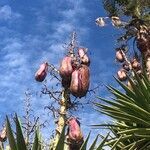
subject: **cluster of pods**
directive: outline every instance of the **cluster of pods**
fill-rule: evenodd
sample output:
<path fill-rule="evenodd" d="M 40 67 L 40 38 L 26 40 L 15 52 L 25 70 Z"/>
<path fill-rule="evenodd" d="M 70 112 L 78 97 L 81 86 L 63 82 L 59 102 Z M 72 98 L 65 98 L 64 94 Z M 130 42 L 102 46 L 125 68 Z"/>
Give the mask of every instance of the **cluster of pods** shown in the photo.
<path fill-rule="evenodd" d="M 86 95 L 86 94 L 88 90 L 90 81 L 89 82 L 90 75 L 89 68 L 90 62 L 89 58 L 86 53 L 86 49 L 84 48 L 78 48 L 78 53 L 76 56 L 74 53 L 72 57 L 72 55 L 66 56 L 63 59 L 60 65 L 59 72 L 62 79 L 62 86 L 65 88 L 69 88 L 70 91 L 72 95 L 73 95 L 80 98 Z"/>
<path fill-rule="evenodd" d="M 127 79 L 127 75 L 130 70 L 134 70 L 137 74 L 141 74 L 141 66 L 139 61 L 138 58 L 135 57 L 133 58 L 129 61 L 128 61 L 124 58 L 126 57 L 125 54 L 124 49 L 119 48 L 115 49 L 117 50 L 116 53 L 116 60 L 121 63 L 122 63 L 122 65 L 121 69 L 117 72 L 117 76 L 120 81 L 126 81 Z"/>
<path fill-rule="evenodd" d="M 123 25 L 123 23 L 120 19 L 120 18 L 116 16 L 112 16 L 111 18 L 107 17 L 100 17 L 95 20 L 95 22 L 98 26 L 102 27 L 106 26 L 106 23 L 109 18 L 111 20 L 111 24 L 116 27 L 119 27 Z"/>
<path fill-rule="evenodd" d="M 78 118 L 72 117 L 68 119 L 67 123 L 68 127 L 67 136 L 67 140 L 69 144 L 69 146 L 71 150 L 75 150 L 79 149 L 83 142 L 83 135 L 80 128 L 80 122 L 76 119 Z"/>
<path fill-rule="evenodd" d="M 69 88 L 70 91 L 72 95 L 73 95 L 80 98 L 86 95 L 87 92 L 89 87 L 89 80 L 90 76 L 89 69 L 90 62 L 89 58 L 86 53 L 86 49 L 84 48 L 78 48 L 78 53 L 76 56 L 75 53 L 72 57 L 71 55 L 65 56 L 61 62 L 59 70 L 59 73 L 62 79 L 62 86 L 65 88 Z M 35 79 L 40 82 L 44 81 L 48 71 L 48 63 L 46 62 L 42 64 L 41 64 L 39 69 L 38 70 L 35 74 Z"/>

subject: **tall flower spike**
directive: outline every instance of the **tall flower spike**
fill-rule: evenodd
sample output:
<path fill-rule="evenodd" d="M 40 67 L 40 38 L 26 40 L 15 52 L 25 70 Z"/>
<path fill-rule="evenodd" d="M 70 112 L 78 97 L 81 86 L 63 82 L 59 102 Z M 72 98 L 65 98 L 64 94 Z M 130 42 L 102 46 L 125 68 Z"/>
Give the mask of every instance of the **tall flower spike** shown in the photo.
<path fill-rule="evenodd" d="M 44 80 L 46 77 L 48 69 L 48 63 L 46 62 L 42 64 L 41 64 L 39 69 L 38 70 L 35 74 L 35 80 L 39 82 L 45 81 Z"/>

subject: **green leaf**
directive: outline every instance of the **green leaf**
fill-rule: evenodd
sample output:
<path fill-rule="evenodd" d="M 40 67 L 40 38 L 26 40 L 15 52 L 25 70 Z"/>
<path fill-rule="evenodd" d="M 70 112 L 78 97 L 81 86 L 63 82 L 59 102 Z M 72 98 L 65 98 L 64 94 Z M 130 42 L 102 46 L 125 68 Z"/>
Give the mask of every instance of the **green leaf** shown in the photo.
<path fill-rule="evenodd" d="M 13 132 L 11 128 L 11 126 L 8 118 L 6 115 L 6 125 L 7 135 L 9 143 L 10 146 L 12 150 L 17 150 L 17 147 L 16 142 L 14 137 Z"/>
<path fill-rule="evenodd" d="M 109 135 L 109 132 L 106 137 L 105 137 L 97 148 L 96 150 L 102 150 L 102 148 L 104 145 Z"/>
<path fill-rule="evenodd" d="M 90 133 L 89 133 L 86 139 L 82 145 L 80 149 L 81 150 L 86 150 L 87 145 L 90 135 Z"/>
<path fill-rule="evenodd" d="M 19 121 L 17 114 L 16 115 L 16 119 L 15 117 L 16 121 L 16 132 L 17 142 L 17 146 L 19 150 L 27 150 L 26 143 L 25 145 L 25 140 L 23 136 L 22 131 L 21 123 Z"/>
<path fill-rule="evenodd" d="M 122 136 L 119 137 L 119 138 L 114 144 L 111 148 L 111 150 L 113 150 L 120 141 L 122 138 Z"/>
<path fill-rule="evenodd" d="M 97 135 L 97 136 L 92 144 L 89 149 L 90 150 L 94 150 L 96 145 L 96 143 L 98 139 L 99 135 Z"/>
<path fill-rule="evenodd" d="M 3 146 L 4 148 L 2 141 L 0 144 L 0 150 L 4 150 L 4 149 Z"/>
<path fill-rule="evenodd" d="M 39 142 L 38 136 L 37 129 L 35 132 L 35 136 L 33 145 L 32 150 L 37 150 L 39 145 L 38 146 Z"/>
<path fill-rule="evenodd" d="M 39 131 L 39 126 L 37 129 L 38 141 L 38 150 L 42 150 L 42 136 Z"/>
<path fill-rule="evenodd" d="M 64 126 L 61 133 L 60 137 L 55 150 L 64 150 L 64 146 L 65 136 L 65 126 Z"/>

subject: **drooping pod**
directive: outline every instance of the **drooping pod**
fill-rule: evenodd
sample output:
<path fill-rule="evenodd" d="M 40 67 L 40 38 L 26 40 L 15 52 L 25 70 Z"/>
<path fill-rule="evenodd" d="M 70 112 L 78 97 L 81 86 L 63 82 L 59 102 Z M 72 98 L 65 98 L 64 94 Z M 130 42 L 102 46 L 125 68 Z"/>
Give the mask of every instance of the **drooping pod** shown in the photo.
<path fill-rule="evenodd" d="M 127 79 L 127 75 L 125 70 L 124 69 L 120 69 L 117 73 L 117 76 L 120 81 L 125 81 Z"/>
<path fill-rule="evenodd" d="M 72 60 L 72 58 L 68 56 L 67 56 L 65 57 L 64 57 L 60 65 L 59 72 L 60 75 L 62 79 L 62 86 L 65 88 L 69 88 L 71 80 L 71 75 L 73 71 Z"/>
<path fill-rule="evenodd" d="M 89 87 L 90 79 L 89 80 L 90 76 L 89 69 L 86 65 L 82 65 L 80 68 L 73 71 L 71 79 L 70 90 L 71 94 L 75 96 L 75 97 L 79 97 L 80 98 L 85 96 L 87 92 Z"/>
<path fill-rule="evenodd" d="M 124 58 L 122 53 L 119 49 L 116 53 L 116 57 L 117 61 L 122 62 L 120 63 L 124 62 Z"/>
<path fill-rule="evenodd" d="M 119 27 L 123 24 L 122 23 L 119 17 L 115 16 L 112 16 L 111 19 L 113 27 L 114 26 Z"/>
<path fill-rule="evenodd" d="M 86 48 L 79 48 L 78 50 L 78 54 L 82 64 L 89 66 L 90 64 L 90 60 L 86 53 Z"/>
<path fill-rule="evenodd" d="M 68 140 L 70 144 L 69 146 L 71 150 L 74 149 L 72 150 L 77 149 L 79 149 L 83 142 L 83 137 L 80 127 L 80 122 L 77 120 L 78 119 L 73 117 L 69 119 L 68 122 L 68 130 L 67 137 L 68 135 Z"/>
<path fill-rule="evenodd" d="M 83 88 L 81 86 L 81 82 L 80 77 L 79 70 L 74 70 L 72 74 L 70 88 L 71 93 L 75 96 L 78 97 L 79 93 L 78 95 L 79 92 L 79 89 Z"/>
<path fill-rule="evenodd" d="M 95 20 L 95 21 L 98 26 L 103 27 L 106 25 L 106 24 L 103 17 L 100 17 Z"/>
<path fill-rule="evenodd" d="M 131 62 L 132 68 L 136 70 L 136 71 L 140 69 L 140 64 L 136 58 L 134 58 Z"/>
<path fill-rule="evenodd" d="M 38 70 L 35 74 L 35 80 L 39 82 L 45 81 L 44 80 L 46 77 L 48 69 L 48 63 L 46 62 L 42 64 L 41 64 L 39 69 Z"/>
<path fill-rule="evenodd" d="M 70 78 L 73 71 L 72 64 L 72 58 L 68 56 L 67 56 L 65 57 L 64 57 L 60 65 L 59 72 L 61 77 L 66 79 Z"/>

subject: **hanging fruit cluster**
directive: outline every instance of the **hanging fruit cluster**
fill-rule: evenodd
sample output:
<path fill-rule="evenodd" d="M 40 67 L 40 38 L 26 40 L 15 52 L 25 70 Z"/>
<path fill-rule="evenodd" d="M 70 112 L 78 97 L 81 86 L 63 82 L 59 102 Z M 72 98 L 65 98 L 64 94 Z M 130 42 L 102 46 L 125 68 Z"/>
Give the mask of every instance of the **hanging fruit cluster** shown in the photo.
<path fill-rule="evenodd" d="M 67 145 L 68 148 L 68 145 L 70 150 L 76 150 L 80 149 L 81 146 L 84 140 L 83 141 L 83 136 L 80 127 L 80 122 L 74 117 L 71 118 L 67 121 L 67 111 L 73 107 L 74 103 L 71 103 L 70 94 L 71 94 L 76 97 L 80 98 L 86 96 L 87 92 L 89 88 L 90 80 L 90 72 L 89 70 L 90 60 L 87 54 L 87 49 L 85 48 L 80 48 L 76 47 L 76 36 L 75 32 L 73 32 L 71 40 L 67 48 L 68 52 L 65 56 L 60 63 L 60 66 L 58 70 L 52 65 L 47 63 L 47 62 L 41 64 L 39 68 L 35 74 L 35 80 L 39 82 L 43 82 L 47 76 L 48 72 L 60 82 L 60 77 L 61 79 L 61 84 L 63 88 L 61 92 L 62 96 L 61 100 L 59 94 L 58 98 L 53 95 L 53 92 L 55 95 L 55 92 L 48 90 L 48 95 L 50 92 L 52 99 L 53 97 L 56 103 L 56 99 L 59 103 L 60 107 L 59 111 L 53 109 L 52 111 L 58 114 L 58 121 L 56 121 L 57 126 L 56 129 L 56 134 L 54 140 L 55 141 L 51 143 L 55 148 L 59 139 L 61 131 L 62 131 L 64 126 L 66 126 L 66 120 L 67 122 L 68 130 L 67 135 L 68 144 Z M 56 108 L 54 107 L 52 103 L 52 107 Z M 57 95 L 58 91 L 56 91 Z"/>
<path fill-rule="evenodd" d="M 59 74 L 62 80 L 62 86 L 65 88 L 70 90 L 71 94 L 75 96 L 80 98 L 85 96 L 89 88 L 90 78 L 90 74 L 89 70 L 90 60 L 88 56 L 87 55 L 87 49 L 85 48 L 78 48 L 77 53 L 78 54 L 71 54 L 69 51 L 69 54 L 62 59 L 59 70 Z M 49 66 L 47 62 L 41 64 L 39 69 L 38 70 L 35 74 L 35 77 L 36 81 L 41 82 L 43 82 L 46 77 L 48 70 L 48 66 Z"/>
<path fill-rule="evenodd" d="M 122 19 L 117 16 L 112 16 L 108 17 L 100 17 L 96 19 L 96 24 L 101 27 L 104 27 L 106 24 L 106 22 L 110 21 L 113 26 L 118 28 L 122 28 L 125 31 L 122 36 L 117 39 L 118 43 L 121 44 L 121 48 L 117 48 L 116 56 L 116 60 L 120 63 L 123 64 L 121 68 L 117 73 L 118 79 L 122 81 L 126 81 L 128 75 L 132 74 L 133 77 L 134 75 L 130 72 L 134 72 L 134 71 L 138 74 L 142 74 L 142 68 L 143 66 L 146 71 L 149 79 L 150 79 L 150 29 L 148 20 L 146 20 L 144 21 L 142 17 L 142 19 L 134 16 L 132 19 L 127 22 L 122 20 Z M 122 48 L 123 45 L 128 45 L 129 43 L 127 42 L 132 41 L 133 41 L 133 44 L 134 56 L 128 60 L 127 55 L 127 51 L 123 49 Z M 135 46 L 135 42 L 136 44 L 136 45 L 139 50 L 140 51 L 136 51 Z M 142 66 L 141 68 L 140 62 L 142 62 Z M 143 59 L 144 61 L 141 60 Z"/>
<path fill-rule="evenodd" d="M 131 73 L 131 72 L 135 72 L 139 75 L 143 74 L 142 73 L 142 70 L 145 69 L 150 80 L 150 28 L 138 18 L 135 18 L 135 19 L 128 23 L 124 24 L 124 28 L 127 29 L 126 33 L 121 37 L 118 40 L 118 42 L 123 42 L 127 44 L 128 41 L 133 38 L 133 46 L 134 54 L 132 58 L 127 58 L 127 51 L 124 51 L 124 49 L 121 51 L 118 50 L 116 53 L 116 59 L 121 63 L 123 63 L 123 65 L 120 71 L 118 71 L 118 77 L 121 81 L 125 81 L 127 78 L 124 77 L 128 74 L 129 76 Z M 139 51 L 136 51 L 135 46 L 135 42 L 136 44 L 136 45 Z M 132 73 L 132 77 L 133 75 L 134 77 L 134 73 Z M 142 66 L 141 64 L 142 61 Z"/>
<path fill-rule="evenodd" d="M 65 56 L 62 61 L 60 65 L 59 72 L 62 79 L 62 85 L 64 88 L 68 88 L 70 90 L 71 94 L 75 96 L 80 98 L 86 95 L 86 94 L 88 90 L 90 81 L 89 80 L 90 76 L 89 69 L 90 62 L 89 58 L 86 53 L 87 50 L 84 48 L 78 48 L 78 53 L 76 54 L 68 54 L 68 56 Z"/>
<path fill-rule="evenodd" d="M 125 81 L 127 80 L 127 76 L 131 76 L 129 75 L 133 73 L 134 72 L 135 72 L 140 75 L 142 71 L 141 70 L 140 60 L 139 59 L 137 55 L 136 55 L 132 58 L 127 58 L 127 49 L 124 45 L 121 47 L 116 49 L 116 59 L 121 65 L 121 69 L 117 72 L 117 76 L 120 81 Z"/>

